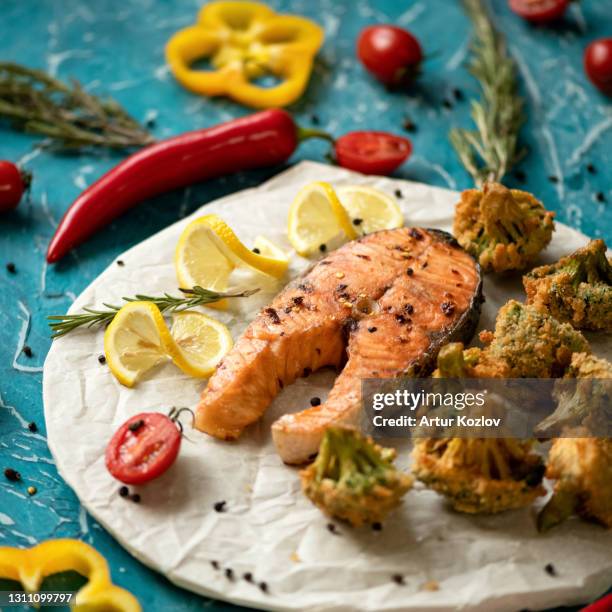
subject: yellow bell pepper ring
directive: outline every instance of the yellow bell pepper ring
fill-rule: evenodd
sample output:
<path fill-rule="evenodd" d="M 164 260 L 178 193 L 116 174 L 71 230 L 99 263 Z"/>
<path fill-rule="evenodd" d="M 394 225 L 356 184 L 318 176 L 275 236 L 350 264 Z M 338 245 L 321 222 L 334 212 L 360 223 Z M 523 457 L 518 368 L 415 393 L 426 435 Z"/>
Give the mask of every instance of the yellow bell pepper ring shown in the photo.
<path fill-rule="evenodd" d="M 205 5 L 200 11 L 197 23 L 176 33 L 166 44 L 166 57 L 170 68 L 179 82 L 193 92 L 208 96 L 227 96 L 245 105 L 256 108 L 264 108 L 285 106 L 297 100 L 305 90 L 313 67 L 315 55 L 323 43 L 324 35 L 323 29 L 311 20 L 299 16 L 279 15 L 263 3 L 244 1 L 217 1 Z M 281 81 L 273 87 L 264 87 L 251 82 L 265 75 L 273 75 Z M 214 69 L 210 71 L 192 69 L 192 63 L 201 58 L 208 58 Z"/>
<path fill-rule="evenodd" d="M 0 547 L 0 578 L 18 581 L 27 592 L 33 593 L 37 592 L 44 578 L 55 573 L 74 570 L 89 580 L 76 594 L 70 608 L 76 612 L 85 612 L 89 610 L 113 610 L 113 612 L 143 612 L 136 598 L 127 591 L 112 584 L 109 569 L 104 557 L 90 546 L 81 541 L 72 539 L 58 539 L 46 541 L 29 549 L 22 549 L 7 547 Z"/>

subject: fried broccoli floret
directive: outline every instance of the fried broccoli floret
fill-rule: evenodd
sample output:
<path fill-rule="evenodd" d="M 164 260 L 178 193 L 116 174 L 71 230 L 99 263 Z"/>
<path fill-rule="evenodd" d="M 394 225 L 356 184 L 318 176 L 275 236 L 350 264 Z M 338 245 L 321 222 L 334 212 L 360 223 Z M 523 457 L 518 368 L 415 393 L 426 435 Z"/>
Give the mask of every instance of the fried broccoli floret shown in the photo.
<path fill-rule="evenodd" d="M 597 521 L 608 528 L 612 528 L 612 451 L 612 438 L 579 438 L 561 438 L 554 440 L 549 455 L 546 476 L 556 480 L 553 496 L 538 516 L 538 530 L 545 531 L 569 518 L 574 513 L 586 519 Z"/>
<path fill-rule="evenodd" d="M 544 473 L 544 465 L 540 456 L 531 452 L 532 442 L 512 439 L 482 439 L 439 438 L 417 440 L 412 454 L 413 462 L 412 470 L 415 476 L 429 487 L 446 496 L 455 510 L 467 513 L 496 513 L 529 505 L 534 499 L 545 492 L 541 484 Z"/>
<path fill-rule="evenodd" d="M 527 295 L 527 303 L 532 304 L 541 311 L 548 313 L 560 321 L 568 322 L 577 329 L 612 331 L 612 261 L 606 257 L 607 246 L 602 239 L 591 241 L 588 245 L 561 259 L 557 263 L 536 268 L 523 277 L 523 282 Z"/>
<path fill-rule="evenodd" d="M 559 435 L 565 429 L 580 426 L 590 433 L 600 436 L 605 436 L 612 432 L 611 428 L 612 422 L 612 362 L 584 353 L 575 353 L 564 378 L 555 382 L 554 396 L 557 403 L 557 409 L 540 423 L 536 428 L 536 433 L 543 436 L 550 435 Z"/>
<path fill-rule="evenodd" d="M 498 183 L 486 183 L 482 190 L 473 189 L 464 191 L 456 208 L 453 232 L 461 246 L 478 259 L 483 271 L 502 272 L 516 270 L 523 270 L 536 260 L 537 256 L 550 242 L 554 228 L 553 213 L 546 210 L 541 202 L 530 193 L 518 190 L 510 190 Z"/>
<path fill-rule="evenodd" d="M 475 347 L 465 348 L 463 343 L 449 343 L 440 350 L 437 360 L 437 368 L 432 375 L 435 378 L 506 378 L 510 376 L 510 370 L 506 362 L 492 357 L 487 350 Z"/>
<path fill-rule="evenodd" d="M 478 348 L 465 349 L 462 343 L 450 343 L 440 350 L 437 363 L 438 367 L 432 376 L 443 378 L 457 378 L 461 377 L 480 378 L 546 378 L 562 376 L 569 364 L 573 353 L 578 352 L 590 353 L 590 349 L 587 341 L 580 332 L 575 330 L 568 324 L 559 323 L 556 319 L 531 307 L 512 300 L 499 309 L 494 332 L 482 331 L 479 338 L 487 345 L 482 349 Z"/>
<path fill-rule="evenodd" d="M 437 368 L 432 375 L 435 378 L 473 378 L 477 377 L 475 368 L 481 358 L 482 353 L 481 349 L 476 348 L 464 349 L 464 344 L 460 342 L 455 342 L 444 345 L 440 350 L 437 357 Z"/>
<path fill-rule="evenodd" d="M 501 363 L 505 371 L 504 376 L 514 378 L 552 378 L 562 376 L 569 365 L 573 353 L 580 352 L 590 353 L 589 344 L 582 334 L 566 323 L 561 323 L 549 315 L 540 312 L 535 307 L 522 304 L 511 299 L 499 311 L 494 332 L 481 332 L 479 339 L 489 345 L 482 351 L 482 355 L 476 369 L 484 378 L 488 369 L 495 368 Z"/>
<path fill-rule="evenodd" d="M 326 430 L 318 455 L 314 463 L 300 472 L 303 493 L 327 515 L 345 520 L 356 527 L 366 524 L 380 523 L 392 509 L 399 505 L 402 496 L 412 487 L 413 479 L 409 474 L 398 471 L 392 463 L 396 455 L 395 450 L 381 447 L 355 430 L 345 428 L 333 427 Z"/>

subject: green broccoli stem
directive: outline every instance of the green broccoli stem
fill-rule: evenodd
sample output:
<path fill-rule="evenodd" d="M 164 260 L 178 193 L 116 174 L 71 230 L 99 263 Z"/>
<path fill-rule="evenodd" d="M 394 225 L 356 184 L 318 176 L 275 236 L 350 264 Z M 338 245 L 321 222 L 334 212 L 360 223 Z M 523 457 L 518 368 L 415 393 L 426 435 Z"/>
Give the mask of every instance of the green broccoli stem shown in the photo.
<path fill-rule="evenodd" d="M 561 523 L 570 517 L 574 512 L 577 506 L 578 502 L 576 494 L 570 491 L 563 489 L 554 493 L 552 497 L 537 517 L 537 527 L 539 532 L 544 532 Z"/>

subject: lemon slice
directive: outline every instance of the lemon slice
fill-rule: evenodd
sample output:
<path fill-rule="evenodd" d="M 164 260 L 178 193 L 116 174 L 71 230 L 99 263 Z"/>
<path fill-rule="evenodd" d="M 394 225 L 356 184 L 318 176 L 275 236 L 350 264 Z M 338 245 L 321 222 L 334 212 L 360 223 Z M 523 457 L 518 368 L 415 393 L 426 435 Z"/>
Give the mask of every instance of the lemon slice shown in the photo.
<path fill-rule="evenodd" d="M 385 229 L 395 229 L 403 226 L 404 220 L 402 212 L 394 198 L 388 194 L 375 188 L 358 185 L 338 187 L 337 193 L 342 205 L 346 210 L 354 226 L 358 228 L 359 232 L 365 234 Z"/>
<path fill-rule="evenodd" d="M 143 374 L 162 362 L 168 360 L 168 348 L 173 342 L 162 315 L 156 305 L 150 302 L 133 301 L 127 304 L 120 309 L 106 330 L 104 338 L 104 350 L 107 362 L 112 372 L 120 383 L 131 388 Z"/>
<path fill-rule="evenodd" d="M 181 234 L 175 252 L 175 268 L 180 287 L 187 288 L 198 286 L 221 292 L 227 290 L 229 275 L 237 266 L 247 266 L 259 272 L 278 278 L 283 277 L 288 265 L 287 257 L 277 259 L 267 254 L 256 254 L 245 246 L 226 223 L 216 215 L 206 215 L 191 222 Z M 227 299 L 208 305 L 218 308 L 227 308 Z"/>
<path fill-rule="evenodd" d="M 173 361 L 182 371 L 191 376 L 198 377 L 206 377 L 212 374 L 223 357 L 232 347 L 233 341 L 228 328 L 220 322 L 196 311 L 184 311 L 174 315 L 171 333 L 174 343 L 170 350 L 170 355 Z"/>
<path fill-rule="evenodd" d="M 299 191 L 290 208 L 288 222 L 288 237 L 292 245 L 300 255 L 307 256 L 319 250 L 320 246 L 325 244 L 343 232 L 349 240 L 356 238 L 357 234 L 348 215 L 331 185 L 325 182 L 314 182 L 305 186 Z"/>
<path fill-rule="evenodd" d="M 288 263 L 289 259 L 286 253 L 279 247 L 265 237 L 260 235 L 255 238 L 253 251 L 258 250 L 260 255 L 280 261 L 283 261 Z"/>

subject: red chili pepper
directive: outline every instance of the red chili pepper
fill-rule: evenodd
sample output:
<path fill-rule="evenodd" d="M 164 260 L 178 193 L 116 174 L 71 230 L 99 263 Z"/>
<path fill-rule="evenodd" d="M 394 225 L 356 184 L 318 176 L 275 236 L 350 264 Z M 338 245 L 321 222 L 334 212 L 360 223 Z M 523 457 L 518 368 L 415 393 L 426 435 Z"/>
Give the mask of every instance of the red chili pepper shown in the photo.
<path fill-rule="evenodd" d="M 586 607 L 582 609 L 582 612 L 612 612 L 612 594 L 609 594 L 601 599 Z"/>
<path fill-rule="evenodd" d="M 331 138 L 323 132 L 299 128 L 288 113 L 279 109 L 270 109 L 209 128 L 186 133 L 152 145 L 132 155 L 104 175 L 81 194 L 67 210 L 52 239 L 47 252 L 47 262 L 57 262 L 70 250 L 138 203 L 145 199 L 167 191 L 238 171 L 280 164 L 290 157 L 301 140 L 311 137 Z"/>

